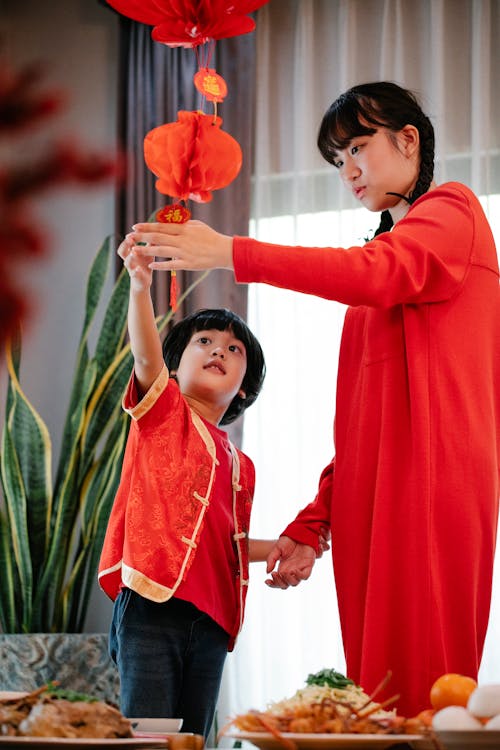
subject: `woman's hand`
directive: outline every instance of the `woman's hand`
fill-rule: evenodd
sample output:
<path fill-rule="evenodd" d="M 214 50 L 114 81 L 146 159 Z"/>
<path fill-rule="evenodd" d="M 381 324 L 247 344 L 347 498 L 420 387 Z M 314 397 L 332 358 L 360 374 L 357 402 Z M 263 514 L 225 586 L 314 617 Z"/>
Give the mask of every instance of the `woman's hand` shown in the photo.
<path fill-rule="evenodd" d="M 191 220 L 184 224 L 168 223 L 138 223 L 133 226 L 133 232 L 126 236 L 134 243 L 133 250 L 138 256 L 147 261 L 150 269 L 159 270 L 202 270 L 219 268 L 233 270 L 232 251 L 232 237 L 220 234 L 204 223 L 196 220 Z M 147 243 L 138 246 L 137 243 Z"/>

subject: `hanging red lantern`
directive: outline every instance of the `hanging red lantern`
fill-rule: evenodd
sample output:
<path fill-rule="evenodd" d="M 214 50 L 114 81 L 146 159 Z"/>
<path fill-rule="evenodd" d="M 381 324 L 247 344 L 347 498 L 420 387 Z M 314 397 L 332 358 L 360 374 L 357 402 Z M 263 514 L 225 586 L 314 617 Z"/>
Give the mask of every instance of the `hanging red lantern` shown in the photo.
<path fill-rule="evenodd" d="M 144 155 L 147 166 L 158 177 L 156 188 L 159 192 L 181 200 L 191 199 L 198 202 L 209 202 L 212 198 L 212 191 L 226 186 L 235 179 L 240 170 L 242 162 L 242 153 L 240 145 L 234 138 L 220 129 L 223 119 L 199 112 L 179 111 L 177 122 L 165 124 L 151 130 L 144 139 Z"/>
<path fill-rule="evenodd" d="M 153 40 L 172 46 L 196 47 L 209 41 L 235 36 L 252 32 L 256 26 L 254 20 L 248 15 L 267 3 L 269 0 L 107 0 L 108 4 L 120 13 L 136 21 L 153 26 L 152 36 Z"/>

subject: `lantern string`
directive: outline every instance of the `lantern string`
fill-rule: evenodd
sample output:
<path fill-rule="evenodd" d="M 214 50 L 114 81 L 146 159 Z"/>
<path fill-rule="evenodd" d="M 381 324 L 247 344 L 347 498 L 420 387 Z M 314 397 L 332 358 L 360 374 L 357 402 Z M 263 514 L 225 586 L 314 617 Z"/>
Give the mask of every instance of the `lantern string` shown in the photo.
<path fill-rule="evenodd" d="M 206 67 L 208 68 L 213 55 L 215 50 L 215 40 L 210 40 L 208 44 L 207 45 L 207 54 Z"/>

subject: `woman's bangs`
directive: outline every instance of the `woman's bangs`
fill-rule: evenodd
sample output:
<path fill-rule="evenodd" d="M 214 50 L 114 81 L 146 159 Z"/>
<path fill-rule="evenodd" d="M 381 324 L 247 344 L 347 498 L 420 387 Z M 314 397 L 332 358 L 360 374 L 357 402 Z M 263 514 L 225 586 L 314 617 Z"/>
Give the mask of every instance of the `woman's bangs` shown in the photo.
<path fill-rule="evenodd" d="M 370 127 L 367 123 L 362 121 L 357 112 L 345 112 L 340 115 L 335 124 L 334 130 L 330 133 L 332 142 L 337 149 L 345 149 L 354 138 L 365 135 L 371 135 L 375 133 L 376 128 Z"/>
<path fill-rule="evenodd" d="M 336 114 L 332 112 L 329 117 L 324 118 L 318 139 L 318 146 L 324 158 L 330 163 L 334 163 L 338 155 L 338 152 L 348 147 L 349 143 L 355 138 L 364 135 L 371 135 L 375 133 L 376 129 L 360 122 L 353 112 Z"/>
<path fill-rule="evenodd" d="M 367 135 L 373 135 L 379 127 L 384 125 L 376 118 L 376 111 L 369 100 L 352 96 L 341 96 L 330 108 L 323 118 L 318 138 L 318 146 L 324 158 L 331 163 L 333 163 L 338 151 L 345 149 L 354 138 Z"/>

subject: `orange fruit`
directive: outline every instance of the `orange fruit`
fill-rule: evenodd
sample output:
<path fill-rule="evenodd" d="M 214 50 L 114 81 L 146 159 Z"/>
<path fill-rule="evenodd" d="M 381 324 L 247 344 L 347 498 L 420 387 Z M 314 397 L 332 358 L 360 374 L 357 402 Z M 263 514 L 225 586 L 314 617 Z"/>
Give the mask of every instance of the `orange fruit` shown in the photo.
<path fill-rule="evenodd" d="M 453 673 L 448 673 L 439 677 L 432 686 L 430 692 L 430 699 L 431 705 L 435 710 L 439 710 L 448 706 L 461 706 L 466 707 L 470 694 L 477 688 L 477 682 L 472 678 L 464 675 Z"/>
<path fill-rule="evenodd" d="M 437 710 L 434 709 L 425 709 L 420 712 L 415 718 L 425 726 L 429 727 L 432 726 L 432 719 Z"/>

